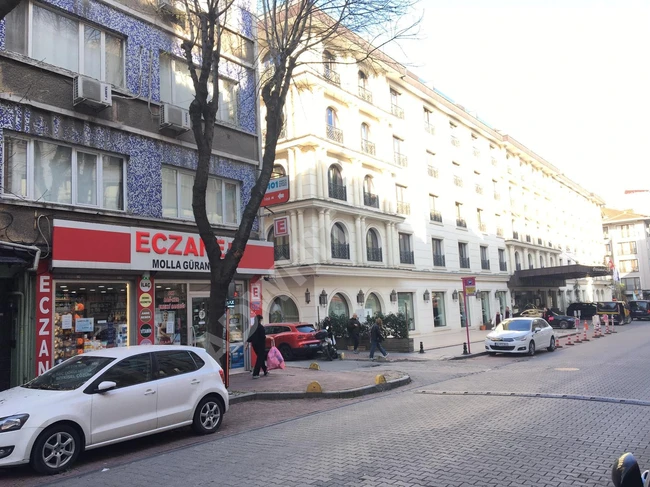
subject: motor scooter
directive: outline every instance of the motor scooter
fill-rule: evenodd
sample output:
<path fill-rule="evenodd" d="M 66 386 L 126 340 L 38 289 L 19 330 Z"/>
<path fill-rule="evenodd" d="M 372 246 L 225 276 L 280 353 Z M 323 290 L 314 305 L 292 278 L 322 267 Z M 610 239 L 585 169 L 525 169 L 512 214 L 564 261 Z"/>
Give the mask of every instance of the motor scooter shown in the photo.
<path fill-rule="evenodd" d="M 624 453 L 613 463 L 611 474 L 612 481 L 615 487 L 650 487 L 650 471 L 647 470 L 641 473 L 638 463 L 632 453 Z"/>
<path fill-rule="evenodd" d="M 320 348 L 324 355 L 326 359 L 330 361 L 338 357 L 338 352 L 336 348 L 336 341 L 334 335 L 332 331 L 331 326 L 327 326 L 325 329 L 317 331 L 314 337 L 320 341 Z"/>

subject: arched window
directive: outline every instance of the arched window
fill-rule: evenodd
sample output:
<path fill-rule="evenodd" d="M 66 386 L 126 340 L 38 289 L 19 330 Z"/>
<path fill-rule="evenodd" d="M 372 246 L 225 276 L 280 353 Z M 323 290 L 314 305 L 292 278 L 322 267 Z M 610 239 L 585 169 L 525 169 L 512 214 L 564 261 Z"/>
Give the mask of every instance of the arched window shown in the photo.
<path fill-rule="evenodd" d="M 331 107 L 328 107 L 326 111 L 326 117 L 327 125 L 330 127 L 336 128 L 338 125 L 338 117 L 335 109 Z"/>
<path fill-rule="evenodd" d="M 332 164 L 328 171 L 328 194 L 330 198 L 339 199 L 337 200 L 347 201 L 347 190 L 344 184 L 341 172 L 338 166 Z"/>
<path fill-rule="evenodd" d="M 272 177 L 277 177 L 286 176 L 286 172 L 283 166 L 279 164 L 274 164 L 273 169 Z"/>
<path fill-rule="evenodd" d="M 331 165 L 329 169 L 328 174 L 328 182 L 332 184 L 341 185 L 342 187 L 343 183 L 343 180 L 340 169 L 335 165 Z"/>
<path fill-rule="evenodd" d="M 350 316 L 349 312 L 349 308 L 346 300 L 344 296 L 337 292 L 332 298 L 330 302 L 328 311 L 328 315 L 343 316 L 347 318 Z"/>
<path fill-rule="evenodd" d="M 364 179 L 363 188 L 365 193 L 375 194 L 374 181 L 372 177 L 373 176 L 366 176 Z"/>
<path fill-rule="evenodd" d="M 541 268 L 545 268 L 545 258 L 542 256 L 540 256 L 540 266 Z"/>
<path fill-rule="evenodd" d="M 268 234 L 267 241 L 273 241 L 274 245 L 274 261 L 286 260 L 290 260 L 290 245 L 288 236 L 276 237 L 275 238 L 273 228 L 271 228 Z"/>
<path fill-rule="evenodd" d="M 550 266 L 553 267 L 555 266 L 555 259 L 554 257 L 550 257 Z"/>
<path fill-rule="evenodd" d="M 366 299 L 365 309 L 371 309 L 371 318 L 377 313 L 381 313 L 382 311 L 381 305 L 380 301 L 378 297 L 375 293 L 370 293 Z"/>
<path fill-rule="evenodd" d="M 533 269 L 534 267 L 534 263 L 532 254 L 529 253 L 528 255 L 528 259 L 529 269 Z"/>
<path fill-rule="evenodd" d="M 332 258 L 343 259 L 350 259 L 349 246 L 347 240 L 347 236 L 344 228 L 342 224 L 337 222 L 333 226 L 331 232 L 331 248 Z"/>
<path fill-rule="evenodd" d="M 382 255 L 381 242 L 378 234 L 376 230 L 372 228 L 368 230 L 366 237 L 367 259 L 370 262 L 382 262 Z"/>
<path fill-rule="evenodd" d="M 288 323 L 299 322 L 299 311 L 294 301 L 290 297 L 282 295 L 284 296 L 279 296 L 274 299 L 270 307 L 269 316 L 269 323 Z"/>
<path fill-rule="evenodd" d="M 333 71 L 334 69 L 335 61 L 335 57 L 329 51 L 325 50 L 324 52 L 323 50 L 322 60 L 324 67 L 325 72 Z"/>
<path fill-rule="evenodd" d="M 519 252 L 515 252 L 515 258 L 516 270 L 521 270 L 521 264 Z"/>
<path fill-rule="evenodd" d="M 365 123 L 361 123 L 361 137 L 362 141 L 368 141 L 370 140 L 369 125 Z"/>
<path fill-rule="evenodd" d="M 358 73 L 358 84 L 359 88 L 366 89 L 368 88 L 368 80 L 367 76 L 363 71 L 359 70 Z"/>

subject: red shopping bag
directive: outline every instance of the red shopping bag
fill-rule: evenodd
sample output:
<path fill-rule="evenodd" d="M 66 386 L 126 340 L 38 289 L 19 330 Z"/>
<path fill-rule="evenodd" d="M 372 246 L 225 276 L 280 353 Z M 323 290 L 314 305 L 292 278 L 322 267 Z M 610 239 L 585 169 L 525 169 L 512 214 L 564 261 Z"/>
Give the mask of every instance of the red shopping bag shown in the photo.
<path fill-rule="evenodd" d="M 275 345 L 275 341 L 272 341 L 272 345 L 267 355 L 266 362 L 267 367 L 269 370 L 280 369 L 285 369 L 285 364 L 284 359 L 281 353 Z"/>

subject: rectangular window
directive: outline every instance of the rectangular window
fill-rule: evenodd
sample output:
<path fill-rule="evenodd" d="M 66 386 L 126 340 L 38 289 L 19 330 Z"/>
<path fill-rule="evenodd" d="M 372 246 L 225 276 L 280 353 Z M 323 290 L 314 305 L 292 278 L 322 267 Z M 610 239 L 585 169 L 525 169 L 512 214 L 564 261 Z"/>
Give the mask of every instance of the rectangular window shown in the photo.
<path fill-rule="evenodd" d="M 195 176 L 192 173 L 168 167 L 162 167 L 162 184 L 163 218 L 177 218 L 189 220 L 194 220 L 192 205 L 192 195 Z M 239 220 L 239 187 L 237 183 L 210 176 L 208 180 L 206 196 L 206 209 L 209 221 L 212 225 L 223 224 L 237 224 Z"/>
<path fill-rule="evenodd" d="M 632 259 L 630 260 L 620 260 L 619 262 L 621 270 L 621 272 L 637 272 L 639 271 L 638 260 L 636 259 Z"/>
<path fill-rule="evenodd" d="M 641 288 L 640 277 L 635 277 L 637 278 L 622 278 L 621 281 L 627 291 L 631 291 L 640 290 Z"/>
<path fill-rule="evenodd" d="M 488 247 L 486 246 L 481 246 L 480 249 L 481 259 L 483 260 L 487 260 L 489 259 L 488 252 Z"/>
<path fill-rule="evenodd" d="M 407 321 L 409 330 L 415 330 L 414 316 L 413 293 L 399 292 L 398 295 L 398 312 L 404 314 Z"/>
<path fill-rule="evenodd" d="M 173 58 L 167 55 L 161 54 L 160 59 L 160 101 L 187 109 L 194 98 L 194 85 L 188 68 L 184 61 Z"/>
<path fill-rule="evenodd" d="M 633 255 L 637 254 L 637 249 L 636 242 L 624 242 L 618 244 L 618 254 L 621 255 Z"/>
<path fill-rule="evenodd" d="M 399 241 L 400 263 L 407 264 L 414 264 L 414 253 L 412 249 L 411 242 L 411 234 L 399 233 L 398 236 Z"/>
<path fill-rule="evenodd" d="M 461 268 L 470 268 L 470 258 L 469 260 L 468 252 L 467 243 L 465 243 L 459 242 L 458 245 L 460 265 Z"/>
<path fill-rule="evenodd" d="M 4 140 L 4 170 L 3 193 L 8 196 L 16 196 L 31 200 L 55 203 L 103 208 L 113 210 L 123 210 L 125 206 L 124 201 L 124 160 L 119 157 L 34 139 L 28 139 L 6 136 Z"/>
<path fill-rule="evenodd" d="M 433 292 L 431 297 L 432 301 L 434 320 L 434 327 L 442 327 L 446 326 L 445 299 L 445 293 L 439 292 Z"/>
<path fill-rule="evenodd" d="M 489 257 L 488 248 L 487 246 L 481 246 L 480 248 L 481 264 L 481 269 L 484 270 L 489 270 L 490 268 L 490 261 Z"/>
<path fill-rule="evenodd" d="M 97 28 L 60 14 L 54 11 L 29 2 L 23 2 L 8 15 L 6 21 L 6 50 L 29 56 L 36 60 L 118 86 L 124 86 L 124 40 Z"/>
<path fill-rule="evenodd" d="M 217 115 L 217 119 L 230 124 L 236 125 L 238 122 L 238 83 L 224 79 L 219 79 L 219 105 Z"/>
<path fill-rule="evenodd" d="M 445 267 L 445 259 L 443 243 L 442 239 L 433 238 L 432 243 L 433 261 L 434 267 Z"/>

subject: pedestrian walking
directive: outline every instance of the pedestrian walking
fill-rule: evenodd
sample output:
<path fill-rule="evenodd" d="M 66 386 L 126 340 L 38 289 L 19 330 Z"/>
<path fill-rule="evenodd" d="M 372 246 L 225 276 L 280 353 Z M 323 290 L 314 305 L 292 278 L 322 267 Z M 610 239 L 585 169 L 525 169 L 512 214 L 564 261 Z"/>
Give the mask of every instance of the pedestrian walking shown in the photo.
<path fill-rule="evenodd" d="M 260 368 L 264 372 L 264 376 L 268 376 L 268 370 L 265 364 L 267 352 L 266 349 L 266 333 L 262 321 L 262 315 L 257 315 L 255 319 L 255 323 L 251 332 L 247 340 L 246 347 L 248 348 L 249 344 L 252 345 L 256 355 L 256 360 L 253 371 L 253 379 L 259 379 Z"/>
<path fill-rule="evenodd" d="M 543 313 L 542 317 L 548 322 L 550 321 L 550 317 L 552 316 L 552 312 L 546 307 L 543 308 Z"/>
<path fill-rule="evenodd" d="M 370 340 L 371 342 L 369 358 L 374 361 L 374 353 L 377 348 L 382 353 L 385 358 L 389 355 L 385 350 L 381 344 L 384 339 L 381 328 L 382 324 L 381 318 L 377 318 L 370 331 Z"/>
<path fill-rule="evenodd" d="M 505 311 L 505 319 L 509 319 L 511 316 L 510 310 L 508 306 L 506 306 Z"/>
<path fill-rule="evenodd" d="M 501 322 L 502 321 L 501 314 L 499 310 L 497 310 L 495 318 L 495 326 L 498 326 Z"/>
<path fill-rule="evenodd" d="M 354 348 L 353 353 L 358 354 L 359 338 L 360 334 L 361 324 L 358 319 L 358 316 L 355 312 L 349 320 L 348 325 L 348 335 L 353 341 Z"/>

